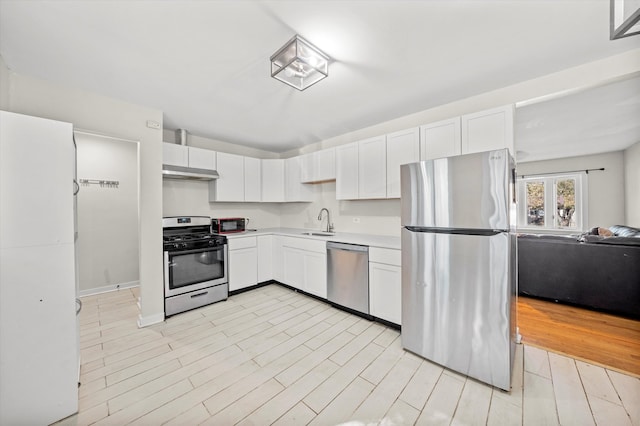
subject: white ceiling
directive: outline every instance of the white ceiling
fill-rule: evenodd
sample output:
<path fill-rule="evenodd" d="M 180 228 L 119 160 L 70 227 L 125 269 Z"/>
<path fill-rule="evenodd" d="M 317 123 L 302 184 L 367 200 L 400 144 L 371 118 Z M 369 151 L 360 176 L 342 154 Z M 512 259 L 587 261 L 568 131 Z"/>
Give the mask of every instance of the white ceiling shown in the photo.
<path fill-rule="evenodd" d="M 516 108 L 514 125 L 517 157 L 519 162 L 524 162 L 602 153 L 622 150 L 640 141 L 640 75 L 637 74 L 626 79 L 608 83 L 582 91 Z"/>
<path fill-rule="evenodd" d="M 609 42 L 609 0 L 452 0 L 302 1 L 204 0 L 158 1 L 0 0 L 0 54 L 13 71 L 163 110 L 165 129 L 183 128 L 196 135 L 276 152 L 282 152 L 418 111 L 640 47 L 639 36 Z M 297 32 L 333 57 L 328 78 L 301 93 L 270 77 L 269 57 Z"/>

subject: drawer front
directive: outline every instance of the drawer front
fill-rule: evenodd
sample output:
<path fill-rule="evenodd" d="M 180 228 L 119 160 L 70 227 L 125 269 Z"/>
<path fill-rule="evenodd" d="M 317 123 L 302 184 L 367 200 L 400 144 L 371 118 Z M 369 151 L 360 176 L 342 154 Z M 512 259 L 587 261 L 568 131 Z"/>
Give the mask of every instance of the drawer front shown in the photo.
<path fill-rule="evenodd" d="M 257 238 L 254 236 L 250 237 L 232 238 L 228 238 L 228 250 L 244 249 L 242 248 L 257 247 Z"/>
<path fill-rule="evenodd" d="M 401 250 L 383 248 L 375 247 L 370 247 L 369 252 L 369 261 L 374 262 L 386 264 L 390 265 L 401 266 Z"/>
<path fill-rule="evenodd" d="M 321 253 L 326 253 L 326 241 L 313 238 L 295 237 L 283 237 L 283 246 L 290 247 L 306 251 Z"/>
<path fill-rule="evenodd" d="M 219 285 L 172 297 L 166 298 L 165 301 L 165 315 L 168 316 L 213 303 L 227 299 L 228 295 L 228 285 L 226 284 Z"/>

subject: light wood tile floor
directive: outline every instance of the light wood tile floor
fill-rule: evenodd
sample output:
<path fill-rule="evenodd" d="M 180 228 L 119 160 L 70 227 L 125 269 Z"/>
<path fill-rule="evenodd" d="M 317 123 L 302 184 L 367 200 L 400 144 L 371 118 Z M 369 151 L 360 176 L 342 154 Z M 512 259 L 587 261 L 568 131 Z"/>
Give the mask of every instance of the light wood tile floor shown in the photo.
<path fill-rule="evenodd" d="M 137 328 L 137 289 L 128 289 L 84 298 L 81 316 L 82 385 L 79 391 L 79 413 L 59 423 L 65 425 L 161 425 L 233 425 L 333 425 L 348 422 L 353 425 L 547 425 L 640 425 L 640 379 L 529 346 L 518 346 L 511 393 L 503 392 L 426 361 L 402 349 L 398 331 L 338 310 L 325 303 L 277 285 L 268 286 L 233 296 L 229 300 L 175 316 L 160 324 L 142 329 Z"/>

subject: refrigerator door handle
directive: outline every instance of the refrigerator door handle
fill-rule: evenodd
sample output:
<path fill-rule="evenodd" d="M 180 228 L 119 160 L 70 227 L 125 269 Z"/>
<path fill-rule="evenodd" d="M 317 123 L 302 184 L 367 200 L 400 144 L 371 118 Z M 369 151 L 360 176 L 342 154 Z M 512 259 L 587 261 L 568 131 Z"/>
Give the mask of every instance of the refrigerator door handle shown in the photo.
<path fill-rule="evenodd" d="M 516 204 L 517 200 L 516 198 L 517 188 L 516 184 L 517 180 L 516 176 L 516 169 L 512 167 L 511 172 L 512 176 L 511 177 L 511 181 L 512 199 L 512 203 Z"/>
<path fill-rule="evenodd" d="M 449 234 L 469 235 L 478 236 L 491 236 L 499 234 L 508 232 L 508 230 L 488 229 L 460 228 L 423 227 L 411 226 L 405 226 L 406 229 L 412 232 L 424 232 L 428 233 Z"/>

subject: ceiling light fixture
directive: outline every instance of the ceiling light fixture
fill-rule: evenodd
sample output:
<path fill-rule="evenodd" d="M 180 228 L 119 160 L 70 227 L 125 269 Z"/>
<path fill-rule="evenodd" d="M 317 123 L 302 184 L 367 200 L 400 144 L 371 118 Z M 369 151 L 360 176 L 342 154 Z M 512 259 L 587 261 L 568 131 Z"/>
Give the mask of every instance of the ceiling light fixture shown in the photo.
<path fill-rule="evenodd" d="M 640 10 L 639 3 L 635 0 L 610 0 L 610 39 L 613 40 L 634 35 L 640 34 Z"/>
<path fill-rule="evenodd" d="M 328 65 L 330 58 L 316 47 L 298 35 L 296 35 L 274 54 L 270 57 L 271 65 L 271 76 L 301 91 L 307 88 L 328 76 Z"/>

